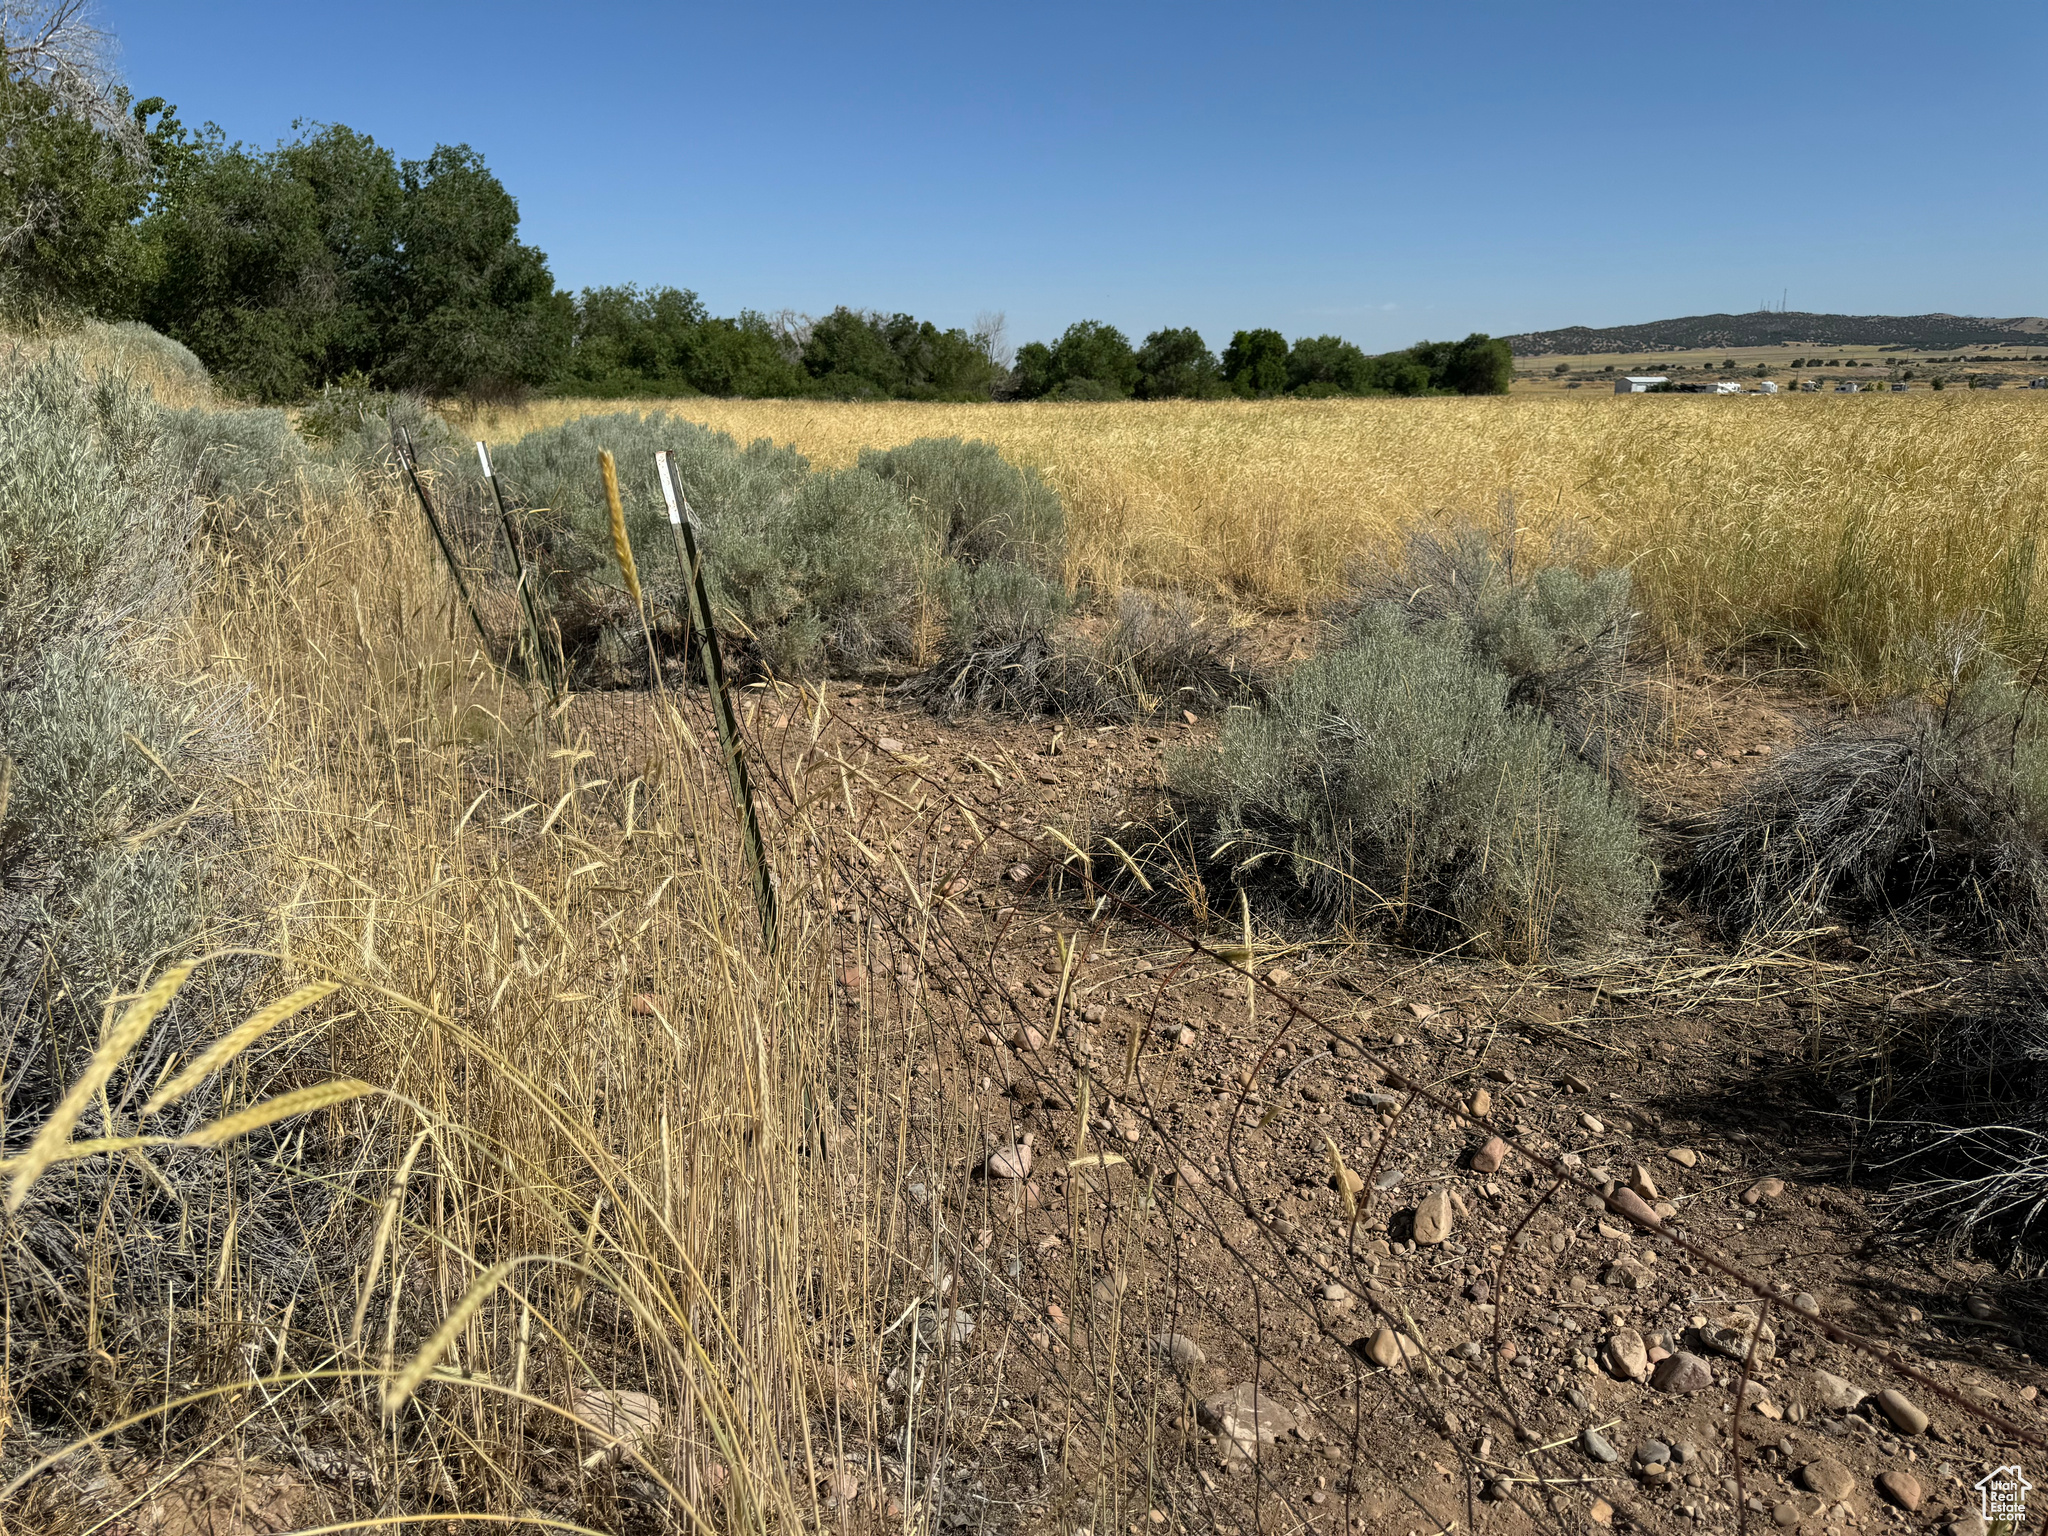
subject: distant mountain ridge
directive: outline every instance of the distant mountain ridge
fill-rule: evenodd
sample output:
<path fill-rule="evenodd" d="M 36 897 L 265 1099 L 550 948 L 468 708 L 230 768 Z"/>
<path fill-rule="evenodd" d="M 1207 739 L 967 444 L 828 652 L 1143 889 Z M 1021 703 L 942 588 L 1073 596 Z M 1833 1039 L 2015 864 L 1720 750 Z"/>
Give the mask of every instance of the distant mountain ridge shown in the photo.
<path fill-rule="evenodd" d="M 1893 346 L 1936 349 L 1997 345 L 2031 345 L 2048 335 L 2048 317 L 2022 317 L 2002 319 L 1961 316 L 1941 313 L 1912 316 L 1859 316 L 1783 311 L 1761 311 L 1744 314 L 1711 314 L 1607 328 L 1572 327 L 1507 336 L 1515 356 L 1574 355 L 1793 345 L 1842 346 Z"/>

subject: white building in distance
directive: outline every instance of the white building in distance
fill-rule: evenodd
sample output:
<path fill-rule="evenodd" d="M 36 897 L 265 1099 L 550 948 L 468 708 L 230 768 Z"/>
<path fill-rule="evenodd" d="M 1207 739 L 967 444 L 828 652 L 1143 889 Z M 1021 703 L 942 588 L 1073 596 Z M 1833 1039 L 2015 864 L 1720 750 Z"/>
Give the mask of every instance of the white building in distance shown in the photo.
<path fill-rule="evenodd" d="M 1648 392 L 1653 386 L 1668 383 L 1668 376 L 1636 376 L 1632 375 L 1619 378 L 1615 384 L 1615 393 L 1624 394 Z"/>

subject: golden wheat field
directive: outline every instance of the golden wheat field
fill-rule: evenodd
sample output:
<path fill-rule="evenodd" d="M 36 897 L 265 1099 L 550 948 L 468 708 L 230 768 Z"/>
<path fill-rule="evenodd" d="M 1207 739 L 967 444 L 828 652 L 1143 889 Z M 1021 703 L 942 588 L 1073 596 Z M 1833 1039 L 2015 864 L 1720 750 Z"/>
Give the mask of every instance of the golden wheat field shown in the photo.
<path fill-rule="evenodd" d="M 547 401 L 474 415 L 476 432 L 506 439 L 573 417 L 614 410 L 667 410 L 738 437 L 792 443 L 821 466 L 852 464 L 862 448 L 946 435 L 983 438 L 1044 473 L 1067 502 L 1070 579 L 1081 585 L 1191 585 L 1267 610 L 1308 607 L 1340 586 L 1347 561 L 1408 523 L 1449 518 L 1493 522 L 1503 495 L 1513 495 L 1521 527 L 1536 535 L 1576 534 L 1602 557 L 1631 564 L 1647 611 L 1665 642 L 1691 655 L 1759 642 L 1853 694 L 1913 684 L 1936 672 L 1946 636 L 1967 629 L 2022 650 L 2038 635 L 2036 550 L 2048 491 L 2048 396 L 1959 392 L 1901 397 L 1481 399 L 1114 404 L 944 405 L 709 400 L 658 402 Z"/>

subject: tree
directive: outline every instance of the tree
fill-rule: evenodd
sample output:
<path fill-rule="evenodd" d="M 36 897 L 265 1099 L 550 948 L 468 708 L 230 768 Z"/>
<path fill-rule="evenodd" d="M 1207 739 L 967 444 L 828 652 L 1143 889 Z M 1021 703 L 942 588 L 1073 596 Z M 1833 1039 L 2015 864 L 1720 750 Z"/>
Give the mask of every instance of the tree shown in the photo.
<path fill-rule="evenodd" d="M 1128 399 L 1139 380 L 1139 363 L 1126 336 L 1112 325 L 1092 320 L 1071 324 L 1055 344 L 1029 343 L 1018 349 L 1016 375 L 1018 397 L 1028 399 L 1048 397 L 1077 400 Z"/>
<path fill-rule="evenodd" d="M 1372 361 L 1354 344 L 1332 335 L 1298 339 L 1285 358 L 1285 386 L 1290 393 L 1308 396 L 1367 393 L 1372 390 Z"/>
<path fill-rule="evenodd" d="M 403 163 L 403 190 L 388 267 L 373 266 L 358 279 L 375 294 L 384 329 L 382 359 L 372 376 L 388 387 L 418 389 L 438 394 L 504 394 L 540 386 L 558 373 L 568 354 L 573 312 L 567 294 L 557 294 L 544 252 L 517 239 L 518 205 L 476 152 L 460 145 L 437 147 L 428 159 Z M 336 230 L 326 229 L 330 249 L 337 248 Z"/>
<path fill-rule="evenodd" d="M 151 274 L 140 304 L 143 318 L 193 349 L 216 373 L 244 392 L 266 400 L 293 400 L 344 374 L 362 373 L 381 385 L 447 394 L 496 394 L 538 386 L 558 373 L 568 357 L 575 312 L 567 296 L 555 292 L 544 253 L 517 239 L 518 205 L 477 154 L 465 146 L 441 146 L 425 160 L 400 163 L 374 140 L 340 125 L 303 126 L 299 138 L 267 152 L 228 142 L 211 124 L 203 132 L 160 135 L 158 196 L 141 228 Z"/>
<path fill-rule="evenodd" d="M 111 39 L 94 24 L 89 0 L 0 0 L 0 310 L 22 317 L 46 311 L 111 317 L 132 314 L 143 283 L 143 254 L 133 226 L 149 202 L 165 137 L 177 133 L 175 118 L 154 98 L 133 107 L 111 64 Z"/>
<path fill-rule="evenodd" d="M 1279 393 L 1287 387 L 1288 346 L 1282 334 L 1269 328 L 1237 331 L 1222 357 L 1223 370 L 1233 390 L 1241 396 L 1259 396 Z"/>
<path fill-rule="evenodd" d="M 351 247 L 385 255 L 402 190 L 395 162 L 374 141 L 343 128 L 328 128 L 299 141 L 294 161 L 226 142 L 218 127 L 209 126 L 167 147 L 157 202 L 141 229 L 152 275 L 140 304 L 142 319 L 194 350 L 214 373 L 245 394 L 273 402 L 300 398 L 342 373 L 365 372 L 379 360 L 383 332 L 364 292 L 327 244 L 322 225 L 348 228 Z M 354 189 L 353 207 L 323 211 L 315 185 Z M 360 164 L 310 182 L 297 175 L 328 159 Z"/>
<path fill-rule="evenodd" d="M 1138 380 L 1138 363 L 1126 335 L 1116 328 L 1100 321 L 1081 321 L 1069 326 L 1053 349 L 1053 370 L 1057 378 L 1054 393 L 1077 398 L 1129 398 Z"/>
<path fill-rule="evenodd" d="M 56 86 L 37 80 L 15 63 L 11 46 L 0 60 L 0 310 L 23 316 L 43 309 L 117 317 L 131 313 L 141 286 L 143 256 L 132 225 L 147 203 L 154 177 L 145 120 L 162 103 L 144 102 L 122 128 L 112 127 L 77 109 Z"/>
<path fill-rule="evenodd" d="M 735 319 L 715 318 L 704 321 L 695 331 L 684 374 L 691 386 L 706 394 L 753 398 L 791 397 L 802 392 L 806 381 L 802 368 L 790 358 L 775 324 L 766 316 L 754 311 L 744 311 Z"/>
<path fill-rule="evenodd" d="M 1055 386 L 1053 348 L 1043 342 L 1028 342 L 1019 347 L 1015 353 L 1014 382 L 1016 396 L 1023 399 L 1036 399 L 1048 395 Z"/>
<path fill-rule="evenodd" d="M 883 330 L 880 317 L 841 306 L 813 324 L 801 360 L 818 393 L 846 398 L 895 398 L 905 383 L 905 373 Z"/>
<path fill-rule="evenodd" d="M 584 290 L 576 301 L 570 355 L 556 386 L 584 395 L 687 394 L 697 390 L 689 375 L 700 329 L 709 316 L 695 292 L 668 287 L 644 290 L 628 285 Z"/>
<path fill-rule="evenodd" d="M 1483 333 L 1473 333 L 1460 342 L 1422 342 L 1409 349 L 1406 355 L 1428 371 L 1429 389 L 1466 395 L 1507 394 L 1513 378 L 1513 351 L 1505 340 L 1495 340 Z"/>
<path fill-rule="evenodd" d="M 1197 331 L 1191 328 L 1167 328 L 1150 333 L 1135 354 L 1137 373 L 1136 398 L 1151 400 L 1174 398 L 1212 399 L 1228 392 L 1217 360 Z"/>
<path fill-rule="evenodd" d="M 846 398 L 989 399 L 1002 374 L 989 353 L 990 339 L 974 337 L 958 328 L 944 330 L 907 314 L 884 315 L 840 307 L 812 325 L 801 358 L 817 392 Z"/>

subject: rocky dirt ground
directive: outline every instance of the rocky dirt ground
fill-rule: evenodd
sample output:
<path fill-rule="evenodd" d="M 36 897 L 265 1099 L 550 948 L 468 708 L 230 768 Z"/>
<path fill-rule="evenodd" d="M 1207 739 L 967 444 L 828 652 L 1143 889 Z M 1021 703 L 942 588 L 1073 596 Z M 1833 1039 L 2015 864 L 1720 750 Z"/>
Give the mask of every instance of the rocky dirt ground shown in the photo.
<path fill-rule="evenodd" d="M 1967 958 L 1863 945 L 1835 931 L 1735 954 L 1674 908 L 1633 943 L 1526 968 L 1254 923 L 1248 962 L 1240 911 L 1171 927 L 1090 895 L 1070 846 L 1154 809 L 1166 754 L 1205 746 L 1215 722 L 1186 716 L 1103 729 L 1044 721 L 940 720 L 873 687 L 831 686 L 820 701 L 752 690 L 744 708 L 766 802 L 833 804 L 834 980 L 847 1066 L 890 1175 L 876 1217 L 900 1278 L 825 1355 L 814 1450 L 823 1505 L 842 1530 L 1223 1533 L 1856 1530 L 1976 1531 L 1977 1481 L 2000 1466 L 2046 1467 L 2038 1302 L 2013 1273 L 1900 1224 L 1882 1186 L 1855 1164 L 1855 1091 L 1885 1041 L 1970 980 Z M 1651 814 L 1667 823 L 1711 803 L 1797 735 L 1812 706 L 1729 678 L 1668 679 L 1671 729 L 1635 772 Z M 305 1478 L 282 1468 L 201 1469 L 234 1488 L 198 1512 L 131 1503 L 153 1469 L 103 1461 L 92 1505 L 132 1531 L 284 1530 L 308 1519 Z M 610 1496 L 621 1530 L 669 1528 L 652 1492 L 624 1477 Z M 642 698 L 614 697 L 598 746 L 629 755 L 646 732 Z M 1278 629 L 1260 638 L 1286 655 L 1303 636 Z"/>
<path fill-rule="evenodd" d="M 1896 1224 L 1879 1187 L 1852 1166 L 1853 1083 L 1874 1041 L 1967 977 L 1962 961 L 1871 953 L 1837 932 L 1741 955 L 1716 945 L 1683 911 L 1663 911 L 1642 942 L 1535 968 L 1407 952 L 1374 941 L 1256 930 L 1249 987 L 1235 913 L 1197 935 L 1210 950 L 1087 899 L 1066 844 L 1145 805 L 1167 751 L 1201 748 L 1212 721 L 1097 729 L 987 719 L 946 724 L 871 689 L 839 689 L 811 760 L 851 765 L 845 825 L 940 894 L 927 919 L 859 874 L 845 887 L 839 982 L 851 1018 L 898 1042 L 936 1290 L 915 1347 L 884 1345 L 879 1414 L 842 1426 L 849 1506 L 889 1525 L 902 1515 L 902 1423 L 944 1414 L 943 1459 L 918 1468 L 909 1496 L 942 1527 L 1243 1531 L 1976 1530 L 1977 1480 L 2001 1465 L 2048 1463 L 2023 1291 L 2008 1273 Z M 1638 774 L 1647 801 L 1667 817 L 1709 804 L 1795 735 L 1809 707 L 1729 678 L 1686 679 L 1679 725 Z M 786 763 L 811 732 L 765 700 L 755 722 L 768 761 Z M 1815 1319 L 1875 1342 L 1888 1359 L 1830 1338 Z M 1347 1206 L 1334 1158 L 1358 1190 Z"/>

